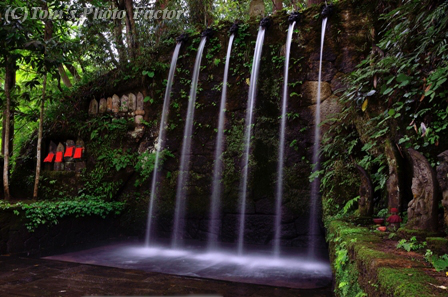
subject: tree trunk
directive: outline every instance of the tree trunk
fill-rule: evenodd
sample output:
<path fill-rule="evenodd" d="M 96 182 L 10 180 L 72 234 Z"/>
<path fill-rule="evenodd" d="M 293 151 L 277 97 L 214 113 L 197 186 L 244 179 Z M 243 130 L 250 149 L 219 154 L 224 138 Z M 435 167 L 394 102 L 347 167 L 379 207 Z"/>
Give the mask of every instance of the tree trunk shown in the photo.
<path fill-rule="evenodd" d="M 307 6 L 309 7 L 313 5 L 318 4 L 325 3 L 325 0 L 307 0 Z"/>
<path fill-rule="evenodd" d="M 139 48 L 136 28 L 135 25 L 134 14 L 133 1 L 131 0 L 124 0 L 124 5 L 126 12 L 126 29 L 128 41 L 128 45 L 131 57 L 134 59 L 138 56 L 139 52 Z"/>
<path fill-rule="evenodd" d="M 41 168 L 41 161 L 43 129 L 43 121 L 45 98 L 46 94 L 47 78 L 47 68 L 45 65 L 45 60 L 47 51 L 45 46 L 43 57 L 44 59 L 44 70 L 42 86 L 42 97 L 40 107 L 40 111 L 38 131 L 37 149 L 36 160 L 36 168 L 34 188 L 33 195 L 33 199 L 38 199 L 38 192 L 40 176 Z M 45 29 L 44 40 L 47 41 L 52 38 L 53 30 L 53 24 L 50 19 L 45 20 Z M 43 1 L 42 9 L 48 11 L 48 5 Z M 59 67 L 59 72 L 61 72 L 61 67 L 65 75 L 66 75 L 65 71 L 62 64 Z"/>
<path fill-rule="evenodd" d="M 279 11 L 283 9 L 283 0 L 272 0 L 273 2 L 273 13 L 276 13 L 274 12 Z"/>
<path fill-rule="evenodd" d="M 6 60 L 5 73 L 6 71 L 5 79 L 4 88 L 6 99 L 6 105 L 4 115 L 5 115 L 4 138 L 3 146 L 4 158 L 3 178 L 4 192 L 4 196 L 5 200 L 10 200 L 9 181 L 9 168 L 10 146 L 9 148 L 10 140 L 10 116 L 11 100 L 11 96 L 10 92 L 15 82 L 15 61 L 11 57 L 7 57 Z"/>
<path fill-rule="evenodd" d="M 69 88 L 73 87 L 72 86 L 72 84 L 65 70 L 65 69 L 61 63 L 58 67 L 59 73 L 65 86 Z"/>
<path fill-rule="evenodd" d="M 112 62 L 118 69 L 119 65 L 119 64 L 114 55 L 112 50 L 110 46 L 110 44 L 107 39 L 104 35 L 103 33 L 99 32 L 98 35 L 103 41 L 105 46 L 106 46 L 107 50 L 109 53 Z"/>
<path fill-rule="evenodd" d="M 36 171 L 34 187 L 33 195 L 33 199 L 37 199 L 38 195 L 38 191 L 39 183 L 41 168 L 41 153 L 43 130 L 43 121 L 44 107 L 46 91 L 47 79 L 47 73 L 45 73 L 43 78 L 42 91 L 42 98 L 40 108 L 39 126 L 38 129 L 37 151 L 36 162 Z"/>
<path fill-rule="evenodd" d="M 127 62 L 126 51 L 126 47 L 124 46 L 122 32 L 122 22 L 120 18 L 115 18 L 114 21 L 114 28 L 113 33 L 117 51 L 118 51 L 120 64 L 123 64 Z M 112 0 L 112 9 L 120 9 L 118 4 L 116 0 Z"/>
<path fill-rule="evenodd" d="M 71 64 L 67 64 L 69 63 L 63 65 L 69 70 L 69 71 L 72 75 L 76 82 L 80 80 L 80 76 L 76 68 Z"/>
<path fill-rule="evenodd" d="M 197 29 L 205 29 L 205 27 L 210 26 L 213 21 L 211 10 L 212 6 L 212 1 L 210 0 L 198 1 L 200 0 L 187 0 L 190 12 L 190 21 L 191 19 L 193 25 L 197 27 Z"/>

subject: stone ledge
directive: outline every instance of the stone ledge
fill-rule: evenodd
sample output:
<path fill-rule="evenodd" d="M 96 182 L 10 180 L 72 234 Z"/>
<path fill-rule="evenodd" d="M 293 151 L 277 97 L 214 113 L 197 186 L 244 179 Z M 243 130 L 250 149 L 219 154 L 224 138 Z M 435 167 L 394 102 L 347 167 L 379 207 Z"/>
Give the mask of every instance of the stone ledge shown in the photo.
<path fill-rule="evenodd" d="M 434 276 L 434 270 L 424 263 L 412 257 L 408 257 L 401 255 L 403 253 L 393 251 L 385 252 L 385 243 L 387 240 L 387 234 L 370 230 L 366 227 L 357 226 L 351 223 L 340 221 L 332 221 L 328 227 L 327 239 L 329 240 L 330 252 L 330 257 L 332 264 L 333 271 L 335 272 L 336 296 L 345 296 L 337 289 L 349 285 L 355 285 L 359 282 L 359 287 L 367 296 L 386 297 L 413 296 L 417 297 L 426 296 L 447 296 L 448 291 L 437 287 L 442 285 L 446 286 L 448 280 L 443 283 Z M 345 245 L 348 259 L 347 265 L 351 270 L 352 279 L 349 281 L 341 279 L 341 265 L 335 261 L 340 260 L 341 246 L 343 250 Z M 348 284 L 341 283 L 343 281 Z"/>

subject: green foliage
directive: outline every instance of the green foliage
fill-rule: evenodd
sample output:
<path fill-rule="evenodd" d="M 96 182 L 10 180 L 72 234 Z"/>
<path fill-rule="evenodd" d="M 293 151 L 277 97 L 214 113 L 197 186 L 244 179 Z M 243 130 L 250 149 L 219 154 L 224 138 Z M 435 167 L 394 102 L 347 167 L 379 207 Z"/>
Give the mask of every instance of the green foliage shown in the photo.
<path fill-rule="evenodd" d="M 348 237 L 342 236 L 336 231 L 335 233 L 331 233 L 331 236 L 327 236 L 327 238 L 334 250 L 333 268 L 336 282 L 335 290 L 336 296 L 353 297 L 360 297 L 367 296 L 359 286 L 358 277 L 359 272 L 354 261 L 350 259 L 348 247 L 350 243 L 356 242 L 356 239 L 352 239 L 348 241 Z M 345 235 L 350 235 L 349 229 L 345 229 Z"/>
<path fill-rule="evenodd" d="M 156 153 L 152 153 L 147 150 L 138 156 L 137 161 L 135 165 L 135 170 L 139 175 L 138 179 L 134 182 L 136 187 L 140 186 L 147 181 L 154 169 L 155 165 Z M 166 150 L 161 151 L 159 157 L 159 162 L 158 166 L 161 167 L 168 156 L 169 157 L 175 157 L 170 151 Z"/>
<path fill-rule="evenodd" d="M 75 199 L 77 200 L 56 201 L 58 202 L 48 201 L 41 201 L 29 203 L 19 202 L 12 204 L 4 201 L 0 201 L 0 209 L 13 209 L 13 212 L 17 215 L 23 214 L 27 220 L 25 224 L 29 232 L 32 232 L 41 225 L 46 225 L 58 224 L 59 220 L 67 216 L 81 217 L 94 215 L 104 218 L 110 214 L 120 214 L 124 208 L 124 202 L 107 202 L 96 199 Z"/>
<path fill-rule="evenodd" d="M 425 258 L 438 272 L 443 271 L 448 271 L 448 254 L 445 254 L 441 256 L 435 255 L 434 255 L 432 251 L 428 249 L 425 254 Z"/>
<path fill-rule="evenodd" d="M 419 243 L 417 240 L 415 236 L 414 236 L 408 241 L 405 239 L 400 240 L 397 245 L 396 248 L 399 249 L 401 248 L 408 252 L 422 249 L 426 247 L 426 242 Z"/>

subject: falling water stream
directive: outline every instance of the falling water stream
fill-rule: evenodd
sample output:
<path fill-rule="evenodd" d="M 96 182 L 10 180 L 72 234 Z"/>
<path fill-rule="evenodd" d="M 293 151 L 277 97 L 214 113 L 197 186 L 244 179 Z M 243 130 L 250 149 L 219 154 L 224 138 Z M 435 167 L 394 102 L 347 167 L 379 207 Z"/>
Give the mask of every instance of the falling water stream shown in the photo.
<path fill-rule="evenodd" d="M 322 61 L 325 34 L 326 26 L 328 18 L 326 16 L 322 22 L 322 27 L 320 49 L 319 71 L 318 78 L 317 97 L 317 101 L 315 113 L 315 121 L 314 138 L 313 153 L 312 162 L 314 167 L 313 169 L 313 173 L 319 170 L 319 157 L 320 135 L 320 112 L 321 90 Z M 311 199 L 309 223 L 309 229 L 308 252 L 308 256 L 312 258 L 316 257 L 315 252 L 317 237 L 319 235 L 318 224 L 317 208 L 319 193 L 319 189 L 320 183 L 318 178 L 316 178 L 312 181 L 311 188 Z"/>
<path fill-rule="evenodd" d="M 206 43 L 207 37 L 203 35 L 197 53 L 192 79 L 189 98 L 187 114 L 184 131 L 180 162 L 179 173 L 177 182 L 176 197 L 175 213 L 172 237 L 172 247 L 174 248 L 179 247 L 182 240 L 184 229 L 186 189 L 188 178 L 191 149 L 191 143 L 195 106 L 197 87 L 203 51 Z"/>
<path fill-rule="evenodd" d="M 284 74 L 283 96 L 282 99 L 282 109 L 279 144 L 278 157 L 277 177 L 276 196 L 276 209 L 275 224 L 274 251 L 274 255 L 277 259 L 280 254 L 281 223 L 282 213 L 282 209 L 281 207 L 282 203 L 283 181 L 284 150 L 285 140 L 286 118 L 289 94 L 288 93 L 288 84 L 289 62 L 291 44 L 293 31 L 296 23 L 295 21 L 289 25 L 287 38 L 286 45 L 286 52 Z"/>
<path fill-rule="evenodd" d="M 219 231 L 218 224 L 220 220 L 219 212 L 220 212 L 221 187 L 222 169 L 222 161 L 221 156 L 223 152 L 224 134 L 224 129 L 225 111 L 227 92 L 227 82 L 231 50 L 235 35 L 231 34 L 229 41 L 227 52 L 226 61 L 223 80 L 221 100 L 218 124 L 218 129 L 215 152 L 215 159 L 213 175 L 212 191 L 210 211 L 210 221 L 208 237 L 208 246 L 209 250 L 216 248 Z"/>
<path fill-rule="evenodd" d="M 160 171 L 159 170 L 160 156 L 160 152 L 163 150 L 165 138 L 166 127 L 169 110 L 170 101 L 174 75 L 178 58 L 179 53 L 182 42 L 178 42 L 175 48 L 172 58 L 168 78 L 164 99 L 164 101 L 159 131 L 158 142 L 156 146 L 156 154 L 152 180 L 150 198 L 148 214 L 147 225 L 145 237 L 145 245 L 147 248 L 150 244 L 151 236 L 151 227 L 153 218 L 154 202 L 156 198 L 156 189 Z"/>
<path fill-rule="evenodd" d="M 241 181 L 240 188 L 240 214 L 238 240 L 238 254 L 242 256 L 243 250 L 245 223 L 245 214 L 248 182 L 250 150 L 250 144 L 252 132 L 253 114 L 256 96 L 256 90 L 261 56 L 265 33 L 265 28 L 260 25 L 255 48 L 252 69 L 251 73 L 249 90 L 245 122 L 244 145 L 244 150 Z"/>

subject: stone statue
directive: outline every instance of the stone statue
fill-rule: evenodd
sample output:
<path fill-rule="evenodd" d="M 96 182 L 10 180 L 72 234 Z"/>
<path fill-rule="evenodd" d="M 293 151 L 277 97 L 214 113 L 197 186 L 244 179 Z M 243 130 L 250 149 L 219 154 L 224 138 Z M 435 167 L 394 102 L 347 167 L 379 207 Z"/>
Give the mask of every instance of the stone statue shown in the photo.
<path fill-rule="evenodd" d="M 445 226 L 448 226 L 448 150 L 445 151 L 438 155 L 438 157 L 440 164 L 437 168 L 437 177 L 442 195 L 442 205 L 444 209 L 444 218 Z"/>
<path fill-rule="evenodd" d="M 93 99 L 90 101 L 89 108 L 89 113 L 90 115 L 94 115 L 98 114 L 98 104 L 97 100 Z"/>
<path fill-rule="evenodd" d="M 373 188 L 371 180 L 367 172 L 363 168 L 356 164 L 356 167 L 360 174 L 361 184 L 359 188 L 359 194 L 360 198 L 358 204 L 359 214 L 362 216 L 371 216 L 373 213 Z"/>
<path fill-rule="evenodd" d="M 265 8 L 264 1 L 262 0 L 252 0 L 250 3 L 249 12 L 250 18 L 252 18 L 263 17 L 265 14 Z"/>
<path fill-rule="evenodd" d="M 438 222 L 437 213 L 438 204 L 440 200 L 440 195 L 435 172 L 424 156 L 418 152 L 412 149 L 408 149 L 410 160 L 412 164 L 412 186 L 411 186 L 413 198 L 408 205 L 408 220 L 407 227 L 410 229 L 415 229 L 433 231 L 437 229 Z"/>

